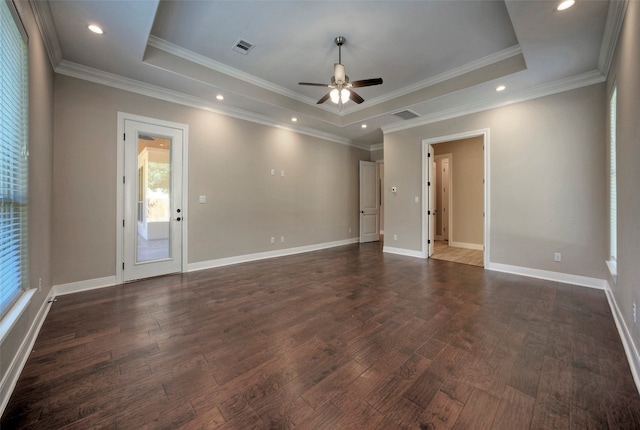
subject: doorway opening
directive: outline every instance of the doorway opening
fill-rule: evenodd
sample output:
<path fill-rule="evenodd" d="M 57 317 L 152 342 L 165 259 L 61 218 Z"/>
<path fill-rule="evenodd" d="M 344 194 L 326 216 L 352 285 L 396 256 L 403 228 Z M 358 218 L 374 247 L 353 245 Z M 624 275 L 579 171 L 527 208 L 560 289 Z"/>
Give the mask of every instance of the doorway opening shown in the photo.
<path fill-rule="evenodd" d="M 423 257 L 457 262 L 481 266 L 486 266 L 490 260 L 488 243 L 489 219 L 489 180 L 489 129 L 485 129 L 423 140 L 423 253 Z"/>

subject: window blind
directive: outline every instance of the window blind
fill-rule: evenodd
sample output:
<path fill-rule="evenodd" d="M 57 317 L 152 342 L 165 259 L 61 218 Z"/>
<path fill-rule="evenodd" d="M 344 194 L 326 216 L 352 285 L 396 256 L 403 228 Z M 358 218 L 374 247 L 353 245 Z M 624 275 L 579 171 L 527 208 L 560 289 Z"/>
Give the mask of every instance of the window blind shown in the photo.
<path fill-rule="evenodd" d="M 616 151 L 616 116 L 617 94 L 617 88 L 614 87 L 610 101 L 610 128 L 609 167 L 609 190 L 610 200 L 609 204 L 610 210 L 609 218 L 610 224 L 610 258 L 613 262 L 617 260 L 617 184 Z"/>
<path fill-rule="evenodd" d="M 28 112 L 28 79 L 27 44 L 12 4 L 4 0 L 0 0 L 0 264 L 0 316 L 4 316 L 27 284 L 27 258 L 28 254 L 27 239 L 28 152 L 27 148 Z"/>

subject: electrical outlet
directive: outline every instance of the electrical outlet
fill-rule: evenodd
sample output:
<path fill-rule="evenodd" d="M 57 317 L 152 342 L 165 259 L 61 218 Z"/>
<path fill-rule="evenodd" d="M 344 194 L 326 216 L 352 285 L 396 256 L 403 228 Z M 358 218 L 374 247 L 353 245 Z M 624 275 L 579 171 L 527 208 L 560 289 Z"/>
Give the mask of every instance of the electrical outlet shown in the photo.
<path fill-rule="evenodd" d="M 557 262 L 561 262 L 562 258 L 562 257 L 561 253 L 557 252 L 555 253 L 554 254 L 554 261 Z"/>
<path fill-rule="evenodd" d="M 43 279 L 39 278 L 38 287 L 39 292 L 43 291 L 42 290 L 42 280 Z"/>
<path fill-rule="evenodd" d="M 632 306 L 633 318 L 633 322 L 636 323 L 637 318 L 637 314 L 636 303 L 634 302 Z"/>
<path fill-rule="evenodd" d="M 271 237 L 271 244 L 274 244 L 275 242 L 275 237 Z"/>
<path fill-rule="evenodd" d="M 394 241 L 397 241 L 397 234 L 394 234 L 393 239 L 394 237 Z"/>
<path fill-rule="evenodd" d="M 286 242 L 285 241 L 285 237 L 283 236 L 281 236 L 280 241 L 282 243 Z"/>
<path fill-rule="evenodd" d="M 352 228 L 349 228 L 348 231 L 348 233 L 352 233 Z"/>

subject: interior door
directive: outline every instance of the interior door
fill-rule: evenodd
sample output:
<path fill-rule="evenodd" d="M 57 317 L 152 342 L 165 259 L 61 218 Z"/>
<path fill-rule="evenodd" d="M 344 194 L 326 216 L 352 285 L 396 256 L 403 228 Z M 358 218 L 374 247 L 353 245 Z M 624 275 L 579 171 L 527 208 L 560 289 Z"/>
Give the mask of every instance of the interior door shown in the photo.
<path fill-rule="evenodd" d="M 124 259 L 123 268 L 123 282 L 182 271 L 183 222 L 184 218 L 182 188 L 183 138 L 183 130 L 156 124 L 125 119 L 124 154 L 124 173 L 123 184 L 124 188 L 123 235 Z"/>
<path fill-rule="evenodd" d="M 441 174 L 442 182 L 441 186 L 442 194 L 442 203 L 440 213 L 442 225 L 442 237 L 444 241 L 448 244 L 449 240 L 449 206 L 450 196 L 449 192 L 450 188 L 450 179 L 449 158 L 443 158 L 442 161 L 442 176 Z"/>
<path fill-rule="evenodd" d="M 359 228 L 360 236 L 359 241 L 362 243 L 367 242 L 378 241 L 380 238 L 380 179 L 377 162 L 360 161 L 359 175 L 360 191 L 360 217 Z"/>
<path fill-rule="evenodd" d="M 427 186 L 428 194 L 427 222 L 428 236 L 428 256 L 430 257 L 434 254 L 436 218 L 436 170 L 435 155 L 433 146 L 429 144 L 428 151 L 427 165 L 428 167 L 428 182 Z"/>

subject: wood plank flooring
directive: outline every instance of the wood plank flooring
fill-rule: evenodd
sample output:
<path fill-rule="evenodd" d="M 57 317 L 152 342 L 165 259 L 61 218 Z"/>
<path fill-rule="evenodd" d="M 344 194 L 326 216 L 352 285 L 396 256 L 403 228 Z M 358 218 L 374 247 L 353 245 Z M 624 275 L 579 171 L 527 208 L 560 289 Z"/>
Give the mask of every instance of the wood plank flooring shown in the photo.
<path fill-rule="evenodd" d="M 0 423 L 2 429 L 492 429 L 640 429 L 640 399 L 603 291 L 487 271 L 473 266 L 385 254 L 375 243 L 340 247 L 322 251 L 171 276 L 59 297 L 47 318 Z"/>
<path fill-rule="evenodd" d="M 429 258 L 448 261 L 459 263 L 468 264 L 483 267 L 484 265 L 484 252 L 480 250 L 476 250 L 449 246 L 447 242 L 438 240 L 434 244 L 434 254 Z"/>

